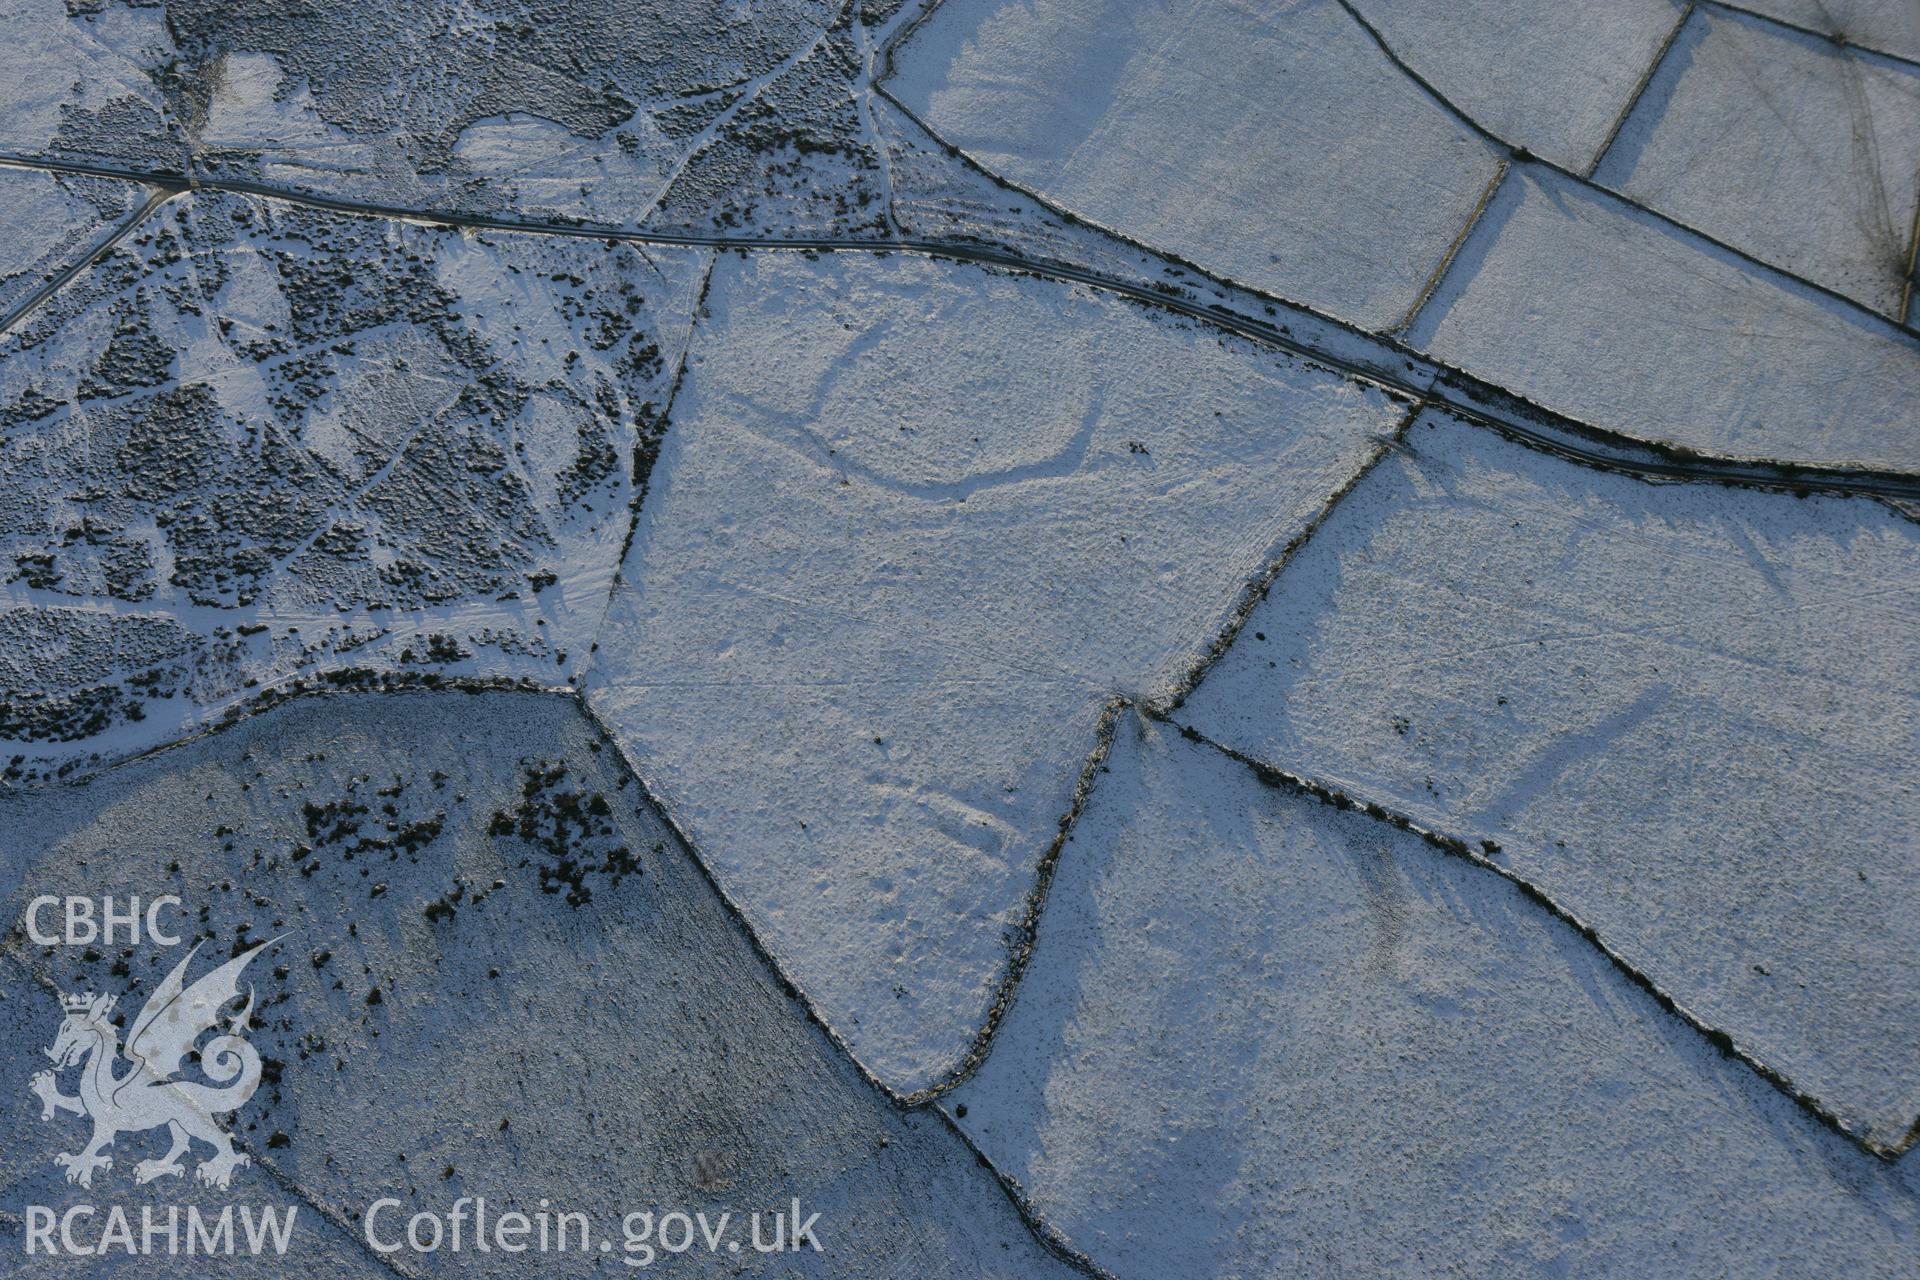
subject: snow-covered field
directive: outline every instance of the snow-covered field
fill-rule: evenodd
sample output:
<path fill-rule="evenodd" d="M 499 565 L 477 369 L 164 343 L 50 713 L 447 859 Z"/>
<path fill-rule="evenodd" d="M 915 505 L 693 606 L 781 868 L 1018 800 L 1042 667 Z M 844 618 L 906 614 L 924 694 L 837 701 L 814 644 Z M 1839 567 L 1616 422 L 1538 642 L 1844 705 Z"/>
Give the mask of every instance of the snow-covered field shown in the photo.
<path fill-rule="evenodd" d="M 714 864 L 721 881 L 871 1071 L 903 1094 L 929 1087 L 956 1069 L 999 996 L 1007 949 L 1109 699 L 1161 697 L 1218 635 L 1247 583 L 1380 448 L 1406 408 L 1378 390 L 1092 290 L 919 258 L 780 253 L 721 257 L 660 461 L 587 681 L 589 699 Z"/>
<path fill-rule="evenodd" d="M 898 56 L 894 94 L 929 127 L 982 165 L 1075 214 L 1254 287 L 1291 298 L 1369 328 L 1387 328 L 1405 317 L 1499 169 L 1496 152 L 1382 59 L 1365 33 L 1331 0 L 1268 7 L 1217 0 L 1138 6 L 1123 0 L 1044 0 L 1011 6 L 995 0 L 948 0 Z"/>
<path fill-rule="evenodd" d="M 1469 0 L 1180 0 L 376 0 L 363 4 L 0 0 L 0 1092 L 0 1274 L 631 1275 L 625 1214 L 687 1214 L 685 1249 L 650 1234 L 647 1274 L 1216 1278 L 1291 1275 L 1912 1276 L 1920 1261 L 1920 288 L 1920 17 L 1907 0 Z M 299 1212 L 285 1251 L 218 1259 L 101 1245 L 104 1215 L 285 1203 Z M 378 1196 L 392 1219 L 568 1210 L 591 1218 L 604 1251 L 386 1249 L 372 1223 Z M 762 1253 L 744 1219 L 805 1203 L 822 1244 Z M 179 937 L 99 931 L 138 894 Z M 196 1099 L 184 1139 L 125 1098 Z"/>
<path fill-rule="evenodd" d="M 1918 1203 L 1910 1168 L 1889 1168 L 1825 1129 L 1747 1069 L 1687 1030 L 1575 931 L 1498 875 L 1369 816 L 1259 776 L 1214 748 L 1130 712 L 1116 732 L 1104 775 L 1063 854 L 1031 972 L 984 1068 L 943 1104 L 995 1163 L 1021 1181 L 1043 1216 L 1119 1276 L 1511 1274 L 1899 1276 L 1909 1271 Z"/>
<path fill-rule="evenodd" d="M 106 884 L 164 889 L 211 908 L 204 944 L 222 954 L 279 937 L 252 974 L 261 1012 L 254 1045 L 281 1068 L 248 1107 L 258 1197 L 296 1195 L 321 1224 L 309 1258 L 322 1275 L 392 1275 L 365 1250 L 355 1218 L 373 1196 L 396 1196 L 413 1212 L 434 1198 L 486 1197 L 499 1209 L 543 1195 L 610 1228 L 634 1208 L 723 1204 L 769 1208 L 799 1196 L 834 1249 L 750 1274 L 858 1277 L 955 1272 L 1015 1280 L 1072 1274 L 1048 1256 L 940 1116 L 896 1109 L 868 1085 L 762 962 L 685 847 L 656 817 L 642 787 L 576 705 L 528 693 L 434 696 L 417 692 L 300 699 L 217 736 L 158 753 L 80 790 L 0 799 L 0 821 L 11 835 L 3 883 L 60 895 Z M 151 952 L 126 973 L 58 948 L 50 957 L 13 935 L 2 959 L 11 997 L 0 1005 L 0 1063 L 24 1093 L 64 990 L 118 993 L 132 1010 L 165 969 Z M 5 1108 L 0 1177 L 10 1196 L 56 1207 L 87 1201 L 46 1159 L 44 1128 L 29 1106 Z M 440 1257 L 435 1275 L 552 1276 L 555 1259 L 498 1252 Z"/>
<path fill-rule="evenodd" d="M 1920 65 L 1847 52 L 1828 41 L 1737 13 L 1702 8 L 1678 31 L 1673 49 L 1595 176 L 1596 180 L 1778 267 L 1798 273 L 1896 319 L 1902 318 L 1914 208 L 1920 196 Z"/>
<path fill-rule="evenodd" d="M 1587 423 L 1606 423 L 1633 437 L 1717 456 L 1785 460 L 1910 472 L 1920 467 L 1920 414 L 1913 393 L 1920 380 L 1920 337 L 1866 310 L 1816 291 L 1561 176 L 1530 165 L 1512 173 L 1486 209 L 1447 276 L 1409 329 L 1407 338 L 1439 359 Z"/>
<path fill-rule="evenodd" d="M 1897 1145 L 1920 1112 L 1919 900 L 1902 831 L 1920 817 L 1920 794 L 1908 764 L 1920 742 L 1912 709 L 1920 698 L 1920 528 L 1871 499 L 1807 498 L 1695 485 L 1653 485 L 1545 457 L 1433 414 L 1372 472 L 1282 572 L 1229 651 L 1177 715 L 1222 746 L 1405 814 L 1426 829 L 1457 837 L 1558 902 L 1683 1007 L 1786 1076 L 1867 1140 Z"/>

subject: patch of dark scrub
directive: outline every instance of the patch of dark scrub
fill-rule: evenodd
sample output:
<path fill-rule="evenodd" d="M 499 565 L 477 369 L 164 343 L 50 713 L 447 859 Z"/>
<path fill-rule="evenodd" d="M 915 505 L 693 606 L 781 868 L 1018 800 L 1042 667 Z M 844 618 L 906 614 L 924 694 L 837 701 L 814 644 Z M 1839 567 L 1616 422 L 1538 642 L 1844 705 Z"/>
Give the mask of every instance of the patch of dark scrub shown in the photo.
<path fill-rule="evenodd" d="M 568 766 L 563 762 L 523 760 L 524 777 L 521 802 L 514 810 L 496 810 L 489 825 L 490 836 L 517 840 L 533 848 L 537 857 L 524 857 L 518 865 L 535 869 L 543 893 L 565 894 L 568 905 L 579 908 L 592 900 L 592 887 L 586 880 L 594 874 L 605 878 L 605 888 L 616 888 L 624 877 L 643 872 L 638 857 L 622 842 L 608 800 L 597 791 L 583 791 L 568 785 Z"/>
<path fill-rule="evenodd" d="M 20 741 L 74 741 L 102 733 L 119 719 L 139 720 L 144 714 L 142 704 L 116 685 L 101 685 L 82 688 L 64 694 L 24 693 L 0 700 L 0 736 Z"/>
<path fill-rule="evenodd" d="M 369 779 L 363 775 L 349 781 L 344 795 L 321 803 L 303 802 L 302 815 L 308 840 L 293 851 L 293 861 L 303 877 L 313 875 L 322 864 L 321 854 L 332 854 L 341 862 L 351 862 L 362 855 L 385 853 L 388 861 L 417 861 L 417 854 L 442 834 L 448 817 L 444 808 L 417 815 L 403 814 L 398 803 L 410 785 L 403 778 L 368 794 Z"/>
<path fill-rule="evenodd" d="M 424 648 L 419 654 L 411 644 L 403 649 L 398 659 L 401 664 L 452 664 L 473 656 L 471 652 L 462 647 L 453 637 L 438 633 L 427 635 L 422 642 Z"/>

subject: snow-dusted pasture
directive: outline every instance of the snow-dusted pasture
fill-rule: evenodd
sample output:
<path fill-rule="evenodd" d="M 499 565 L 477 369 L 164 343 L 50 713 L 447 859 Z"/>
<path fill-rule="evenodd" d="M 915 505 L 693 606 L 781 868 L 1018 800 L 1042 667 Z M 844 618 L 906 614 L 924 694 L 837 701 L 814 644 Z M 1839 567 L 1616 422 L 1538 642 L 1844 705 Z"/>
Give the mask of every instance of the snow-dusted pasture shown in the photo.
<path fill-rule="evenodd" d="M 1916 206 L 1920 201 L 1920 67 L 1851 50 L 1743 15 L 1702 7 L 1691 17 L 1594 177 L 1600 182 L 1774 265 L 1822 284 L 1896 319 L 1903 318 Z"/>
<path fill-rule="evenodd" d="M 721 881 L 867 1067 L 901 1093 L 927 1087 L 955 1068 L 996 998 L 1009 941 L 1109 698 L 1157 696 L 1199 659 L 1254 574 L 1373 453 L 1405 409 L 1376 390 L 1094 291 L 922 259 L 780 253 L 721 257 L 651 490 L 589 674 L 590 700 L 714 865 Z"/>
<path fill-rule="evenodd" d="M 1536 166 L 1512 171 L 1462 248 L 1451 272 L 1409 330 L 1409 339 L 1439 359 L 1584 422 L 1604 425 L 1631 437 L 1715 456 L 1911 471 L 1920 470 L 1920 411 L 1913 390 L 1920 382 L 1920 335 L 1725 252 L 1686 232 Z"/>
<path fill-rule="evenodd" d="M 1411 308 L 1498 170 L 1495 152 L 1390 65 L 1360 27 L 1331 0 L 1268 7 L 1213 0 L 1138 6 L 1115 0 L 948 0 L 897 52 L 889 90 L 940 136 L 986 167 L 1082 217 L 1242 283 L 1294 299 L 1369 328 L 1391 327 Z"/>
<path fill-rule="evenodd" d="M 1920 798 L 1912 773 L 1920 667 L 1913 620 L 1920 605 L 1920 528 L 1870 499 L 1798 498 L 1695 485 L 1656 485 L 1551 459 L 1435 414 L 1361 483 L 1278 578 L 1229 651 L 1179 713 L 1182 722 L 1251 757 L 1378 803 L 1469 844 L 1539 887 L 1688 1010 L 1815 1097 L 1854 1132 L 1885 1147 L 1903 1142 L 1920 1111 L 1920 902 L 1912 876 Z"/>
<path fill-rule="evenodd" d="M 1120 1277 L 1429 1274 L 1906 1274 L 1920 1227 L 1910 1170 L 1887 1167 L 1824 1128 L 1670 1015 L 1580 937 L 1495 874 L 1369 817 L 1260 779 L 1246 766 L 1165 726 L 1128 715 L 1061 863 L 1027 977 L 983 1069 L 942 1104 L 996 1165 L 1018 1179 L 1044 1218 Z"/>
<path fill-rule="evenodd" d="M 1920 12 L 1911 0 L 487 0 L 0 0 L 0 1089 L 0 1272 L 38 1276 L 515 1277 L 625 1273 L 622 1215 L 817 1210 L 824 1251 L 657 1251 L 642 1274 L 1250 1280 L 1272 1276 L 1911 1277 L 1920 1251 L 1920 279 Z M 183 997 L 197 1050 L 154 1062 L 127 1021 L 187 946 L 33 933 L 31 904 L 167 893 L 203 967 L 276 939 L 225 1006 Z M 260 1055 L 211 1187 L 157 1165 L 161 1138 L 48 1044 L 97 1033 L 139 1071 L 219 1088 L 218 1022 Z M 220 1207 L 298 1204 L 287 1257 L 51 1257 L 35 1224 L 50 1207 Z M 614 1250 L 387 1255 L 363 1231 L 377 1196 L 442 1217 L 459 1202 L 588 1212 Z M 88 1156 L 78 1107 L 119 1137 Z"/>
<path fill-rule="evenodd" d="M 402 1199 L 390 1236 L 419 1208 L 444 1212 L 457 1195 L 531 1213 L 542 1196 L 588 1217 L 618 1244 L 622 1215 L 638 1209 L 725 1209 L 770 1209 L 797 1197 L 819 1214 L 823 1252 L 727 1255 L 756 1276 L 878 1277 L 959 1272 L 1018 1280 L 1076 1274 L 1049 1257 L 937 1115 L 899 1112 L 855 1071 L 766 967 L 685 848 L 657 820 L 639 784 L 577 707 L 547 696 L 398 693 L 305 699 L 110 773 L 81 793 L 58 789 L 0 803 L 11 853 L 0 879 L 10 920 L 24 909 L 23 892 L 85 892 L 94 885 L 166 887 L 211 908 L 208 951 L 281 938 L 249 972 L 261 1010 L 254 1042 L 281 1067 L 247 1110 L 256 1167 L 242 1172 L 246 1197 L 284 1200 L 295 1187 L 337 1271 L 297 1246 L 322 1275 L 393 1275 L 349 1265 L 366 1257 L 357 1216 L 376 1195 Z M 24 1088 L 59 1022 L 58 990 L 116 993 L 132 1013 L 166 970 L 150 952 L 131 971 L 106 954 L 44 953 L 15 932 L 0 955 L 0 1067 Z M 91 1199 L 46 1160 L 47 1126 L 27 1104 L 0 1111 L 0 1183 L 59 1209 Z M 445 1276 L 540 1277 L 593 1265 L 586 1257 L 474 1251 L 397 1257 Z M 662 1255 L 654 1273 L 697 1274 L 726 1264 L 704 1254 Z M 143 1140 L 128 1134 L 118 1155 L 129 1168 Z"/>
<path fill-rule="evenodd" d="M 1680 0 L 1613 0 L 1598 4 L 1570 4 L 1555 0 L 1509 0 L 1498 4 L 1438 5 L 1422 0 L 1353 0 L 1353 8 L 1378 31 L 1389 47 L 1436 90 L 1499 138 L 1577 172 L 1590 171 L 1685 9 Z"/>

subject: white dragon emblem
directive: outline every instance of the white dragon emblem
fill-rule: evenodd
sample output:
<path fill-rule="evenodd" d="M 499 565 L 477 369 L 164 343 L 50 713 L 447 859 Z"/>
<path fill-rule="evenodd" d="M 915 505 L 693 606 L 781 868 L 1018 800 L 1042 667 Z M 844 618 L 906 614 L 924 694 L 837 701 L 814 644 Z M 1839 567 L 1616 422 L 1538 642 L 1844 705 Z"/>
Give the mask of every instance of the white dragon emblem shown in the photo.
<path fill-rule="evenodd" d="M 65 1019 L 47 1055 L 59 1070 L 82 1066 L 77 1095 L 61 1094 L 55 1071 L 39 1071 L 29 1085 L 41 1102 L 43 1122 L 64 1111 L 89 1117 L 94 1125 L 91 1139 L 80 1152 L 54 1156 L 69 1182 L 89 1187 L 95 1171 L 112 1168 L 112 1157 L 104 1152 L 119 1134 L 167 1126 L 172 1145 L 162 1158 L 141 1160 L 133 1170 L 137 1184 L 180 1174 L 194 1138 L 213 1148 L 215 1153 L 195 1166 L 198 1181 L 226 1189 L 235 1169 L 252 1163 L 213 1118 L 241 1107 L 258 1088 L 263 1064 L 256 1050 L 242 1037 L 254 1007 L 253 991 L 248 988 L 245 1006 L 229 1020 L 227 1033 L 212 1038 L 201 1049 L 201 1069 L 213 1084 L 175 1078 L 201 1035 L 214 1028 L 221 1009 L 240 997 L 239 974 L 272 940 L 255 946 L 186 987 L 184 976 L 198 943 L 157 988 L 131 1024 L 125 1055 L 131 1069 L 115 1075 L 122 1053 L 117 1030 L 109 1020 L 115 996 L 62 996 Z"/>

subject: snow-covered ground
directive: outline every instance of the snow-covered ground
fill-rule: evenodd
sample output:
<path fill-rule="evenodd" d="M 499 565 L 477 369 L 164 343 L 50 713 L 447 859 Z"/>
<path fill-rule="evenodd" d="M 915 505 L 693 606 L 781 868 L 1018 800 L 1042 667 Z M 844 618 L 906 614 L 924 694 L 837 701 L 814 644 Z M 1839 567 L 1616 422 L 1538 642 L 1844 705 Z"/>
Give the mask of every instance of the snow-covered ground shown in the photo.
<path fill-rule="evenodd" d="M 1685 231 L 1535 165 L 1512 170 L 1460 251 L 1452 270 L 1409 329 L 1409 339 L 1441 360 L 1584 422 L 1605 424 L 1637 438 L 1716 456 L 1879 468 L 1907 473 L 1920 470 L 1919 335 L 1722 250 Z"/>
<path fill-rule="evenodd" d="M 0 318 L 10 318 L 30 306 L 41 291 L 57 284 L 65 274 L 83 261 L 139 208 L 146 193 L 136 184 L 58 174 L 27 168 L 0 168 L 0 207 L 4 207 L 5 235 L 0 241 Z"/>
<path fill-rule="evenodd" d="M 18 1275 L 208 1274 L 202 1257 L 44 1257 L 29 1210 L 298 1203 L 289 1256 L 221 1260 L 233 1276 L 616 1275 L 623 1213 L 819 1210 L 825 1253 L 657 1253 L 645 1274 L 1165 1278 L 1290 1275 L 1903 1276 L 1920 1260 L 1920 653 L 1919 13 L 1909 1 L 1179 0 L 374 0 L 360 4 L 0 0 L 0 1091 L 0 1250 Z M 201 968 L 277 939 L 219 1015 L 262 1054 L 261 1089 L 234 1112 L 231 1187 L 152 1175 L 160 1133 L 123 1131 L 89 1188 L 67 1182 L 83 1120 L 34 1105 L 75 989 L 120 996 L 116 1036 L 187 946 L 29 936 L 36 898 L 170 893 Z M 366 1237 L 365 1208 L 384 1194 L 411 1212 L 549 1198 L 613 1233 L 606 1254 L 384 1254 Z M 177 1069 L 203 1084 L 222 1060 L 209 1039 Z"/>
<path fill-rule="evenodd" d="M 1893 54 L 1911 60 L 1920 60 L 1920 11 L 1900 0 L 1748 0 L 1740 7 L 1860 48 Z"/>
<path fill-rule="evenodd" d="M 733 1275 L 875 1277 L 953 1273 L 1020 1280 L 1073 1274 L 1042 1251 L 996 1184 L 936 1114 L 898 1111 L 857 1073 L 764 964 L 684 846 L 656 819 L 642 788 L 576 705 L 539 695 L 398 693 L 297 700 L 214 737 L 156 754 L 77 791 L 0 800 L 10 854 L 1 873 L 9 919 L 24 911 L 23 894 L 164 889 L 210 909 L 204 947 L 220 955 L 279 938 L 248 972 L 261 1011 L 252 1043 L 280 1066 L 245 1112 L 256 1166 L 246 1199 L 293 1200 L 321 1239 L 290 1254 L 322 1275 L 392 1275 L 360 1264 L 360 1216 L 375 1197 L 396 1197 L 390 1236 L 415 1212 L 484 1196 L 495 1214 L 553 1204 L 585 1215 L 618 1243 L 622 1215 L 635 1209 L 737 1211 L 744 1240 L 747 1213 L 800 1199 L 819 1219 L 822 1253 L 667 1255 L 641 1274 Z M 0 1064 L 21 1095 L 59 1024 L 59 991 L 119 993 L 130 1017 L 177 956 L 145 949 L 132 969 L 105 953 L 42 952 L 13 933 L 0 960 Z M 64 1209 L 104 1194 L 62 1184 L 34 1106 L 0 1110 L 0 1195 Z M 590 1259 L 466 1250 L 398 1256 L 412 1274 L 544 1277 L 593 1265 Z M 129 1134 L 119 1157 L 129 1167 L 140 1140 Z"/>
<path fill-rule="evenodd" d="M 929 1087 L 957 1068 L 999 997 L 1007 952 L 1110 698 L 1160 696 L 1199 659 L 1262 566 L 1377 452 L 1406 409 L 1378 390 L 1092 290 L 919 258 L 779 253 L 721 256 L 664 447 L 589 677 L 589 697 L 763 935 L 867 1067 L 903 1094 Z"/>
<path fill-rule="evenodd" d="M 1671 5 L 1480 6 L 1465 20 L 1417 6 L 1323 0 L 1267 8 L 1212 1 L 1140 8 L 1111 0 L 947 0 L 896 51 L 885 89 L 942 140 L 993 173 L 1059 208 L 1231 280 L 1404 340 L 1441 361 L 1593 427 L 1713 455 L 1814 464 L 1913 470 L 1920 335 L 1905 327 L 1920 188 L 1920 66 L 1818 41 L 1768 22 L 1700 5 L 1684 23 Z"/>
<path fill-rule="evenodd" d="M 1905 303 L 1916 206 L 1920 204 L 1920 66 L 1865 54 L 1737 13 L 1702 6 L 1688 20 L 1594 179 L 1774 265 L 1789 269 L 1899 320 Z"/>
<path fill-rule="evenodd" d="M 180 195 L 0 340 L 0 416 L 7 424 L 8 465 L 0 474 L 0 630 L 7 634 L 4 733 L 30 769 L 145 748 L 191 730 L 277 684 L 343 670 L 505 676 L 558 685 L 585 663 L 663 420 L 708 258 L 696 251 L 499 232 L 474 233 L 323 212 L 227 193 Z"/>
<path fill-rule="evenodd" d="M 1272 7 L 1208 0 L 1137 6 L 1121 0 L 947 0 L 896 55 L 891 92 L 939 135 L 990 169 L 1074 213 L 1241 282 L 1300 301 L 1372 329 L 1393 326 L 1411 309 L 1499 169 L 1496 153 L 1386 62 L 1360 27 L 1332 0 Z"/>
<path fill-rule="evenodd" d="M 1920 904 L 1908 834 L 1920 826 L 1920 794 L 1909 764 L 1920 744 L 1920 650 L 1910 623 L 1920 605 L 1920 528 L 1871 499 L 1806 499 L 1698 485 L 1653 485 L 1556 460 L 1431 414 L 1354 491 L 1290 563 L 1178 717 L 1213 740 L 1271 765 L 1374 801 L 1468 844 L 1544 891 L 1685 1008 L 1819 1100 L 1853 1131 L 1880 1145 L 1898 1145 L 1920 1114 Z"/>
<path fill-rule="evenodd" d="M 1103 776 L 1064 851 L 1022 993 L 980 1073 L 941 1104 L 1070 1241 L 1123 1277 L 1419 1274 L 1899 1276 L 1910 1272 L 1920 1211 L 1910 1168 L 1889 1168 L 1829 1131 L 1664 1010 L 1581 937 L 1496 874 L 1365 815 L 1261 778 L 1220 751 L 1130 714 L 1119 725 Z"/>
<path fill-rule="evenodd" d="M 14 40 L 0 47 L 0 82 L 21 90 L 0 119 L 0 154 L 49 156 L 74 163 L 192 174 L 209 182 L 247 182 L 379 206 L 602 225 L 829 233 L 884 228 L 884 170 L 861 103 L 873 52 L 912 12 L 894 4 L 840 4 L 822 0 L 575 0 L 560 6 L 517 0 L 477 8 L 460 0 L 395 0 L 319 6 L 84 4 L 53 0 L 2 0 L 0 14 Z"/>
<path fill-rule="evenodd" d="M 1352 0 L 1352 7 L 1414 72 L 1495 135 L 1559 165 L 1585 174 L 1599 158 L 1650 68 L 1690 6 L 1680 0 L 1614 0 L 1601 4 L 1569 4 L 1556 0 L 1509 0 L 1496 4 L 1437 5 L 1419 0 Z"/>

